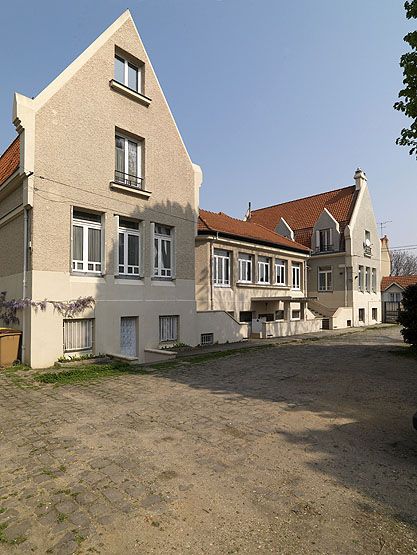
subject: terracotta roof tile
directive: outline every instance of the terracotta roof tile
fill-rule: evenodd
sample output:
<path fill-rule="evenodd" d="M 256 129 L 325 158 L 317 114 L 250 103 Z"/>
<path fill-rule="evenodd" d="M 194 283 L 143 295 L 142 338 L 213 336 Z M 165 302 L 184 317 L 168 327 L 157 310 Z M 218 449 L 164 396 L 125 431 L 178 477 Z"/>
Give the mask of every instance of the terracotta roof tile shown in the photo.
<path fill-rule="evenodd" d="M 216 213 L 200 209 L 198 224 L 198 230 L 200 234 L 211 232 L 218 232 L 226 235 L 238 237 L 242 239 L 251 240 L 267 244 L 304 252 L 310 251 L 305 246 L 284 237 L 257 223 L 245 221 L 233 218 L 221 212 Z"/>
<path fill-rule="evenodd" d="M 20 161 L 20 138 L 18 135 L 14 140 L 7 148 L 4 152 L 0 157 L 0 185 L 6 181 L 19 167 Z"/>
<path fill-rule="evenodd" d="M 332 216 L 341 224 L 341 233 L 349 222 L 354 207 L 357 194 L 354 186 L 347 187 L 267 207 L 252 211 L 251 218 L 252 222 L 261 224 L 270 229 L 274 230 L 282 217 L 284 218 L 293 231 L 297 241 L 309 247 L 311 246 L 311 238 L 314 225 L 325 208 L 329 211 Z"/>
<path fill-rule="evenodd" d="M 410 275 L 408 276 L 393 276 L 383 277 L 381 281 L 381 291 L 384 291 L 394 283 L 398 285 L 403 288 L 406 288 L 407 286 L 417 284 L 417 275 Z"/>

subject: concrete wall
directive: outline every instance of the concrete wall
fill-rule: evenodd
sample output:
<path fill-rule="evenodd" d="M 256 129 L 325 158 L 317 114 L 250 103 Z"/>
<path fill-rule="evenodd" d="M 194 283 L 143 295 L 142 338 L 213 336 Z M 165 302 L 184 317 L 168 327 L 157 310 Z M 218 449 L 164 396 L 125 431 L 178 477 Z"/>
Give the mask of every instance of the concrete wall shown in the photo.
<path fill-rule="evenodd" d="M 219 310 L 215 310 L 213 311 L 198 311 L 196 323 L 198 336 L 198 343 L 200 343 L 201 334 L 208 333 L 213 333 L 214 339 L 214 343 L 238 342 L 247 339 L 249 330 L 248 324 L 241 324 L 227 313 L 227 312 Z"/>
<path fill-rule="evenodd" d="M 321 328 L 321 321 L 318 319 L 310 319 L 308 320 L 299 321 L 271 322 L 263 322 L 262 327 L 262 338 L 281 337 L 318 332 Z"/>

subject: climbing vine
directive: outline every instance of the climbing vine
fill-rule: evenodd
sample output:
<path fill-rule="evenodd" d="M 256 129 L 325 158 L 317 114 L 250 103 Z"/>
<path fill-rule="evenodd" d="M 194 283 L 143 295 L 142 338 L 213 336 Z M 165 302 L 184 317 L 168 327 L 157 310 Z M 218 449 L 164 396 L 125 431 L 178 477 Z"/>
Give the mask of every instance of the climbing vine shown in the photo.
<path fill-rule="evenodd" d="M 77 316 L 85 310 L 89 308 L 93 308 L 95 304 L 95 300 L 91 296 L 85 297 L 80 297 L 74 300 L 64 301 L 57 301 L 49 300 L 35 301 L 29 298 L 7 300 L 7 292 L 0 292 L 0 321 L 2 321 L 7 325 L 18 324 L 19 320 L 17 312 L 27 307 L 31 307 L 37 310 L 45 311 L 48 305 L 52 306 L 60 314 L 66 318 L 72 318 Z"/>

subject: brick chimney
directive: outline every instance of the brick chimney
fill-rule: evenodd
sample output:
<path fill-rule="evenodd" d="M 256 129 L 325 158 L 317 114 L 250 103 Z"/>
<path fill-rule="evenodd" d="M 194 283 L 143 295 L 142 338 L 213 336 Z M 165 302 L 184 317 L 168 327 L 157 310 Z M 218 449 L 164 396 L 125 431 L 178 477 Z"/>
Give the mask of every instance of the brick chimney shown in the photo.
<path fill-rule="evenodd" d="M 355 186 L 356 190 L 360 190 L 366 186 L 367 180 L 366 175 L 364 171 L 358 167 L 354 175 L 355 182 Z"/>
<path fill-rule="evenodd" d="M 381 238 L 381 277 L 390 276 L 391 274 L 391 258 L 389 248 L 389 240 L 386 235 Z"/>

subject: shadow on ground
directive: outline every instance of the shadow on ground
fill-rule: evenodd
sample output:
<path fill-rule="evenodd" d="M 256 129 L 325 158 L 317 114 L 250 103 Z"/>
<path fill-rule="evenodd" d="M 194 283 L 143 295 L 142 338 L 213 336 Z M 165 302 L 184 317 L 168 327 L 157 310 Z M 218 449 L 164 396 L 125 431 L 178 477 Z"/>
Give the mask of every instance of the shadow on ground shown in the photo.
<path fill-rule="evenodd" d="M 417 363 L 415 359 L 398 355 L 404 350 L 397 331 L 379 333 L 377 339 L 367 336 L 334 339 L 328 343 L 315 343 L 266 349 L 260 352 L 251 352 L 208 363 L 196 368 L 170 370 L 158 375 L 162 379 L 169 379 L 190 387 L 209 391 L 215 396 L 238 396 L 276 403 L 278 409 L 293 412 L 295 425 L 280 427 L 279 414 L 275 432 L 289 444 L 300 446 L 315 457 L 306 458 L 306 462 L 315 472 L 329 477 L 377 502 L 394 520 L 417 526 L 417 435 L 411 429 L 411 415 L 417 411 Z M 360 504 L 359 510 L 371 513 L 376 509 L 374 505 Z"/>

